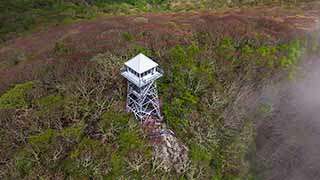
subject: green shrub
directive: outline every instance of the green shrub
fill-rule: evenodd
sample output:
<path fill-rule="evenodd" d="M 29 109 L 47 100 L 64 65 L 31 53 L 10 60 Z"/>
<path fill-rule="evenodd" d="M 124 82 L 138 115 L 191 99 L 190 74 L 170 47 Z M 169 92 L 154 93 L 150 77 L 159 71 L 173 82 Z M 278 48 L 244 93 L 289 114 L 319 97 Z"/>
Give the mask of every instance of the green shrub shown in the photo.
<path fill-rule="evenodd" d="M 67 139 L 72 141 L 79 142 L 81 139 L 83 135 L 84 126 L 83 123 L 78 123 L 80 124 L 76 124 L 70 127 L 65 128 L 60 131 L 59 134 L 61 136 Z"/>
<path fill-rule="evenodd" d="M 69 47 L 67 47 L 66 43 L 63 41 L 60 41 L 56 42 L 56 43 L 53 50 L 54 54 L 59 56 L 60 55 L 67 55 L 72 53 L 73 49 Z"/>
<path fill-rule="evenodd" d="M 268 103 L 261 103 L 258 108 L 259 113 L 260 113 L 264 116 L 268 116 L 272 115 L 273 109 L 273 108 L 272 104 Z"/>
<path fill-rule="evenodd" d="M 15 165 L 19 173 L 22 177 L 31 175 L 31 173 L 44 168 L 49 172 L 54 173 L 68 167 L 72 161 L 64 160 L 64 155 L 66 155 L 76 143 L 79 143 L 82 137 L 83 127 L 85 127 L 81 124 L 77 124 L 73 126 L 60 130 L 47 129 L 43 132 L 39 134 L 33 135 L 28 138 L 28 144 L 16 153 L 15 158 Z"/>
<path fill-rule="evenodd" d="M 120 150 L 123 152 L 128 152 L 134 150 L 140 149 L 143 148 L 144 142 L 143 144 L 142 138 L 144 137 L 139 136 L 139 134 L 137 132 L 133 131 L 122 131 L 119 136 L 119 140 Z"/>
<path fill-rule="evenodd" d="M 63 103 L 63 97 L 60 95 L 48 95 L 50 96 L 46 96 L 39 99 L 35 100 L 35 104 L 36 104 L 41 108 L 50 109 L 52 107 L 57 106 L 61 106 Z"/>
<path fill-rule="evenodd" d="M 9 90 L 0 97 L 0 109 L 23 108 L 27 107 L 30 103 L 27 99 L 27 94 L 34 86 L 34 82 L 27 82 L 25 83 L 16 85 L 15 87 Z"/>
<path fill-rule="evenodd" d="M 118 132 L 123 129 L 126 128 L 129 122 L 129 116 L 126 114 L 120 112 L 108 111 L 103 114 L 101 119 L 99 123 L 99 125 L 102 131 L 107 132 L 108 130 L 112 130 L 114 132 Z"/>
<path fill-rule="evenodd" d="M 188 123 L 187 119 L 190 112 L 196 109 L 199 101 L 199 96 L 202 92 L 198 85 L 202 80 L 202 72 L 204 71 L 204 67 L 197 58 L 200 51 L 199 47 L 194 44 L 190 46 L 185 48 L 180 46 L 173 48 L 170 52 L 170 66 L 165 67 L 167 74 L 162 80 L 160 84 L 160 90 L 164 98 L 163 112 L 165 116 L 169 126 L 173 128 L 176 133 L 184 131 Z"/>
<path fill-rule="evenodd" d="M 62 125 L 66 126 L 69 121 L 68 118 L 67 120 L 69 114 L 74 113 L 73 111 L 70 111 L 69 107 L 66 103 L 66 99 L 62 96 L 58 94 L 54 94 L 46 96 L 33 100 L 33 106 L 34 110 L 33 117 L 35 117 L 39 119 L 42 119 L 43 126 L 47 128 L 61 128 Z"/>
<path fill-rule="evenodd" d="M 301 46 L 301 44 L 299 40 L 294 40 L 288 44 L 280 45 L 279 48 L 279 52 L 284 54 L 282 55 L 284 56 L 280 57 L 280 66 L 284 68 L 289 68 L 294 65 L 296 65 L 299 59 L 302 55 L 303 50 Z"/>
<path fill-rule="evenodd" d="M 142 53 L 147 56 L 151 57 L 153 55 L 151 50 L 145 47 L 135 44 L 132 46 L 131 52 L 129 54 L 130 57 L 137 55 L 138 53 Z"/>
<path fill-rule="evenodd" d="M 32 158 L 31 154 L 23 150 L 19 152 L 19 154 L 15 156 L 15 168 L 16 168 L 18 172 L 21 177 L 25 177 L 25 176 L 29 175 L 32 169 L 35 165 L 35 163 L 33 159 Z"/>
<path fill-rule="evenodd" d="M 204 148 L 198 145 L 194 144 L 195 145 L 191 145 L 190 154 L 191 152 L 191 157 L 192 161 L 197 162 L 203 165 L 205 164 L 209 165 L 210 162 L 212 157 L 211 156 Z"/>
<path fill-rule="evenodd" d="M 29 137 L 29 143 L 38 150 L 41 151 L 46 151 L 49 147 L 52 142 L 53 138 L 57 135 L 56 131 L 52 130 L 53 129 L 49 129 L 40 134 Z"/>
<path fill-rule="evenodd" d="M 135 162 L 139 156 L 143 161 L 150 162 L 151 156 L 151 150 L 137 123 L 134 119 L 129 117 L 128 114 L 121 112 L 115 112 L 111 110 L 104 113 L 99 123 L 99 126 L 106 136 L 107 135 L 107 142 L 118 148 L 114 148 L 113 151 L 108 152 L 111 154 L 110 160 L 111 166 L 111 170 L 107 177 L 111 179 L 122 177 L 125 170 L 131 172 L 126 175 L 132 177 L 140 176 L 135 173 L 139 173 L 134 169 L 129 169 L 128 162 Z M 147 166 L 148 164 L 143 165 Z"/>
<path fill-rule="evenodd" d="M 35 168 L 39 168 L 39 164 L 48 165 L 48 156 L 46 156 L 48 152 L 49 152 L 53 142 L 54 137 L 57 135 L 55 131 L 50 129 L 49 129 L 40 134 L 31 136 L 28 138 L 29 144 L 17 151 L 14 157 L 15 161 L 14 162 L 15 167 L 17 171 L 21 177 L 29 176 L 34 170 Z M 46 167 L 49 168 L 49 166 Z"/>
<path fill-rule="evenodd" d="M 230 37 L 226 37 L 221 40 L 216 49 L 216 51 L 219 57 L 225 59 L 223 60 L 231 61 L 235 61 L 236 59 L 236 45 L 234 40 Z"/>
<path fill-rule="evenodd" d="M 119 177 L 121 176 L 123 172 L 122 172 L 124 168 L 124 160 L 122 156 L 116 153 L 113 153 L 111 156 L 111 165 L 112 169 L 111 173 L 111 177 L 115 177 L 113 178 Z"/>
<path fill-rule="evenodd" d="M 122 35 L 123 39 L 127 41 L 129 41 L 129 42 L 134 40 L 134 36 L 128 32 L 124 32 Z"/>
<path fill-rule="evenodd" d="M 101 176 L 106 175 L 108 171 L 106 169 L 102 169 L 110 163 L 110 154 L 112 150 L 110 146 L 103 144 L 99 141 L 84 137 L 81 141 L 70 153 L 67 159 L 66 158 L 63 162 L 62 170 L 71 177 L 89 177 L 94 176 L 98 177 Z"/>

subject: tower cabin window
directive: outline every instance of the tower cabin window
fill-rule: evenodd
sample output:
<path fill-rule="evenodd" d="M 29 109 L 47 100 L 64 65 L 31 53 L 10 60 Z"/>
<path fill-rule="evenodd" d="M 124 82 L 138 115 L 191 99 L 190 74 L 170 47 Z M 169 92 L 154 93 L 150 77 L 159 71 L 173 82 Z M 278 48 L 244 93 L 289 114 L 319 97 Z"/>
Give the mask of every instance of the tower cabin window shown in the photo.
<path fill-rule="evenodd" d="M 138 77 L 143 77 L 149 74 L 154 74 L 155 70 L 155 68 L 153 68 L 140 74 L 135 71 L 132 69 L 128 67 L 127 66 L 127 71 L 128 71 Z"/>
<path fill-rule="evenodd" d="M 135 71 L 130 68 L 128 68 L 128 71 L 135 75 L 139 77 L 139 74 Z"/>
<path fill-rule="evenodd" d="M 143 77 L 151 73 L 152 75 L 154 73 L 154 69 L 155 68 L 151 69 L 141 74 L 141 77 Z"/>

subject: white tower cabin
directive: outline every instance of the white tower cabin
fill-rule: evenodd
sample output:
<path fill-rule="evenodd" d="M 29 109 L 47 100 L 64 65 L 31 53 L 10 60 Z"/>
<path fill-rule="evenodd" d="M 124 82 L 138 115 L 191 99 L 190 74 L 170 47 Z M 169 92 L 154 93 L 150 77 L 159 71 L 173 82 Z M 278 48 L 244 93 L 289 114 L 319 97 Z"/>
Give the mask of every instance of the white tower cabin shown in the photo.
<path fill-rule="evenodd" d="M 133 112 L 136 118 L 142 121 L 146 120 L 150 117 L 157 117 L 160 121 L 162 118 L 160 111 L 160 105 L 156 85 L 155 81 L 163 75 L 163 71 L 158 66 L 158 64 L 146 56 L 140 53 L 136 56 L 130 60 L 126 62 L 124 66 L 121 70 L 121 75 L 125 77 L 128 81 L 128 87 L 127 100 L 126 107 L 128 112 Z"/>

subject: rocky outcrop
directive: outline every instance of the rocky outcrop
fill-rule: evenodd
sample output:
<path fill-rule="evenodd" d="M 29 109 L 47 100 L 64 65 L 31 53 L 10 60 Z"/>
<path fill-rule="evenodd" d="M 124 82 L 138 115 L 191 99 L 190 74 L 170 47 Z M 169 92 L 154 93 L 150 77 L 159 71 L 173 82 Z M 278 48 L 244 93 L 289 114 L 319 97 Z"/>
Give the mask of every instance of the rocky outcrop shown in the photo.
<path fill-rule="evenodd" d="M 155 170 L 160 169 L 168 172 L 169 171 L 174 170 L 179 173 L 184 172 L 187 168 L 189 162 L 188 155 L 188 148 L 181 142 L 177 138 L 174 133 L 170 129 L 166 128 L 164 123 L 157 120 L 158 119 L 150 118 L 143 122 L 143 127 L 148 137 L 150 142 L 153 147 L 153 166 Z"/>

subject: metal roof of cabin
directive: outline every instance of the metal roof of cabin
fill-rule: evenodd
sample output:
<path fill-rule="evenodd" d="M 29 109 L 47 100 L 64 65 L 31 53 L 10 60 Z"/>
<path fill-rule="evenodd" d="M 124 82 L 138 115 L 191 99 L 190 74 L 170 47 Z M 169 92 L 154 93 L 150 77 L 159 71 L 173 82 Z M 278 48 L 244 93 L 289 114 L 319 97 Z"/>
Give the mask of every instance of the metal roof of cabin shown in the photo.
<path fill-rule="evenodd" d="M 141 53 L 139 54 L 125 63 L 126 66 L 132 69 L 138 73 L 140 74 L 144 72 L 149 70 L 158 66 L 159 65 L 148 57 Z"/>

